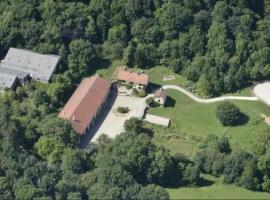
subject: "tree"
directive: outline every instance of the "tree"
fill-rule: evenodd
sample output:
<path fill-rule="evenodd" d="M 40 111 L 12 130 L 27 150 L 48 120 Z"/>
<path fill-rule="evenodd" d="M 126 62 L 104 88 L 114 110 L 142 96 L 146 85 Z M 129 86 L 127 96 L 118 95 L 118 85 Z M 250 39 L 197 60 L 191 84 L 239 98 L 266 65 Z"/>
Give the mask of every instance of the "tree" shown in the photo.
<path fill-rule="evenodd" d="M 165 190 L 160 187 L 153 185 L 149 185 L 147 186 L 142 188 L 138 195 L 138 199 L 153 200 L 167 200 L 169 199 L 169 195 L 168 194 Z"/>
<path fill-rule="evenodd" d="M 87 164 L 88 164 L 86 160 L 86 156 L 84 152 L 80 150 L 66 149 L 64 152 L 62 159 L 61 169 L 64 171 L 69 171 L 73 173 L 81 173 L 87 170 Z"/>
<path fill-rule="evenodd" d="M 74 40 L 69 44 L 70 53 L 68 57 L 68 64 L 70 69 L 74 72 L 79 72 L 79 74 L 84 74 L 90 71 L 92 71 L 91 66 L 93 63 L 96 56 L 96 52 L 94 47 L 89 41 L 85 41 L 85 40 L 80 39 L 78 40 Z"/>
<path fill-rule="evenodd" d="M 58 137 L 58 142 L 62 143 L 67 146 L 72 146 L 76 144 L 77 142 L 77 135 L 74 131 L 70 123 L 67 121 L 60 118 L 55 115 L 47 115 L 41 122 L 39 125 L 39 127 L 37 129 L 40 134 L 46 136 Z"/>
<path fill-rule="evenodd" d="M 36 90 L 33 94 L 33 100 L 36 106 L 38 106 L 42 104 L 49 104 L 50 99 L 48 95 L 45 90 L 40 89 Z"/>
<path fill-rule="evenodd" d="M 240 122 L 239 121 L 241 116 L 240 110 L 236 105 L 231 102 L 224 102 L 217 105 L 216 115 L 217 117 L 224 126 L 230 126 L 235 125 Z"/>
<path fill-rule="evenodd" d="M 182 174 L 183 178 L 183 181 L 188 185 L 197 185 L 199 183 L 200 177 L 200 171 L 198 167 L 199 166 L 188 164 L 190 165 L 187 165 L 184 169 L 182 173 L 183 175 Z"/>
<path fill-rule="evenodd" d="M 252 155 L 244 151 L 238 151 L 234 152 L 227 158 L 225 162 L 224 175 L 224 182 L 227 183 L 238 183 L 242 174 L 244 171 L 246 166 L 252 159 Z"/>
<path fill-rule="evenodd" d="M 137 47 L 137 49 L 135 55 L 135 63 L 140 67 L 150 67 L 155 66 L 158 62 L 158 56 L 157 49 L 153 46 L 155 45 L 149 44 L 139 44 Z"/>
<path fill-rule="evenodd" d="M 138 133 L 140 132 L 142 128 L 142 124 L 141 120 L 138 119 L 133 117 L 134 118 L 130 118 L 130 119 L 125 121 L 124 126 L 125 131 L 128 132 L 133 132 Z"/>
<path fill-rule="evenodd" d="M 230 145 L 229 141 L 227 137 L 221 137 L 218 142 L 219 152 L 224 153 L 230 153 L 231 151 Z"/>
<path fill-rule="evenodd" d="M 125 49 L 124 53 L 123 58 L 125 62 L 128 67 L 133 67 L 135 64 L 135 58 L 136 48 L 136 44 L 134 42 L 130 42 L 127 48 Z"/>
<path fill-rule="evenodd" d="M 14 190 L 15 198 L 19 200 L 25 200 L 32 199 L 39 196 L 40 194 L 40 193 L 36 187 L 27 180 L 23 178 L 20 178 L 14 185 Z"/>

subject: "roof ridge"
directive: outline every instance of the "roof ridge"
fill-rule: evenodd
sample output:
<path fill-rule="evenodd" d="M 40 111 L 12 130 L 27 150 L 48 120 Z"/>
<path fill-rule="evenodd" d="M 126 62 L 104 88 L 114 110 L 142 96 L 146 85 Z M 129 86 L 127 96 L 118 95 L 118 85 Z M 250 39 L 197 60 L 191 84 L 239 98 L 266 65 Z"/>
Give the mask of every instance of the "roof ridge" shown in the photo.
<path fill-rule="evenodd" d="M 73 117 L 75 112 L 76 112 L 77 108 L 83 101 L 87 96 L 91 89 L 92 91 L 94 87 L 92 87 L 96 84 L 97 78 L 100 76 L 91 76 L 93 77 L 89 77 L 83 79 L 83 81 L 88 79 L 91 80 L 91 78 L 92 78 L 94 79 L 92 83 L 91 87 L 88 88 L 86 92 L 85 92 L 83 96 L 78 103 L 71 114 L 70 118 L 71 117 Z M 76 114 L 75 117 L 76 119 Z"/>

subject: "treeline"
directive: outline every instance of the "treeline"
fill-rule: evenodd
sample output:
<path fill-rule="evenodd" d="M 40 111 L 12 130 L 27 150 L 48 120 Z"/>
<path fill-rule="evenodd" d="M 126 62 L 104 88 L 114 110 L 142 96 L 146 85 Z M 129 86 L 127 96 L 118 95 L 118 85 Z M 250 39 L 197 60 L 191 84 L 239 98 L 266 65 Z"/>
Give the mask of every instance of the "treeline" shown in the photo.
<path fill-rule="evenodd" d="M 252 190 L 259 191 L 263 191 L 270 192 L 270 159 L 269 148 L 270 142 L 269 137 L 269 133 L 261 135 L 257 138 L 255 138 L 254 145 L 251 153 L 241 149 L 233 150 L 230 148 L 230 144 L 227 138 L 219 138 L 213 135 L 209 135 L 200 145 L 200 149 L 197 153 L 194 159 L 194 162 L 199 168 L 203 173 L 211 174 L 215 176 L 222 176 L 223 183 L 231 184 L 235 184 L 246 188 Z"/>
<path fill-rule="evenodd" d="M 152 140 L 152 131 L 142 128 L 142 122 L 134 118 L 125 122 L 125 132 L 118 136 L 113 140 L 103 136 L 99 139 L 97 144 L 91 144 L 87 150 L 81 150 L 76 147 L 77 138 L 69 124 L 53 115 L 44 116 L 44 118 L 39 120 L 34 116 L 32 116 L 33 123 L 26 121 L 24 123 L 30 123 L 34 126 L 36 120 L 39 121 L 35 129 L 35 134 L 29 132 L 31 129 L 24 130 L 20 125 L 24 120 L 26 113 L 20 120 L 15 112 L 16 107 L 1 107 L 0 118 L 0 192 L 1 199 L 16 199 L 20 200 L 37 199 L 66 199 L 70 200 L 89 199 L 159 199 L 164 200 L 169 198 L 168 194 L 162 187 L 166 186 L 195 185 L 199 184 L 200 180 L 200 175 L 199 168 L 195 166 L 192 162 L 181 156 L 172 156 L 165 148 L 156 146 Z"/>
<path fill-rule="evenodd" d="M 62 64 L 62 70 L 72 70 L 73 78 L 78 81 L 86 72 L 95 71 L 95 63 L 97 56 L 105 55 L 114 58 L 124 58 L 128 66 L 150 67 L 160 64 L 171 68 L 176 72 L 182 74 L 195 83 L 209 96 L 218 95 L 223 92 L 228 92 L 236 90 L 255 80 L 269 79 L 270 73 L 270 57 L 269 14 L 270 6 L 267 0 L 141 0 L 87 0 L 75 1 L 53 0 L 23 0 L 0 1 L 0 57 L 3 57 L 10 46 L 28 48 L 43 53 L 54 53 L 59 54 L 63 57 Z"/>

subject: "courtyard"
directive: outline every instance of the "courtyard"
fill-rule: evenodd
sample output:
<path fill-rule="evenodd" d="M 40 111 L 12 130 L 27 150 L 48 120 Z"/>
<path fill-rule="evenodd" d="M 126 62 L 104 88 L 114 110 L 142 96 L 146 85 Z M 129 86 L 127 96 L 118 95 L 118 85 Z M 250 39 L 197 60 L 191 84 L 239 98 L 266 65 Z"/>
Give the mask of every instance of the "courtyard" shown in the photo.
<path fill-rule="evenodd" d="M 142 119 L 146 108 L 147 106 L 145 102 L 146 97 L 144 98 L 140 98 L 132 96 L 127 96 L 126 94 L 122 93 L 117 93 L 116 96 L 115 100 L 108 113 L 107 116 L 104 117 L 103 122 L 98 128 L 94 136 L 91 140 L 91 142 L 95 142 L 98 138 L 100 135 L 105 134 L 109 136 L 107 137 L 114 138 L 122 132 L 124 131 L 124 122 L 132 117 L 136 117 L 137 118 Z M 128 107 L 130 111 L 126 114 L 121 114 L 117 112 L 117 107 Z"/>

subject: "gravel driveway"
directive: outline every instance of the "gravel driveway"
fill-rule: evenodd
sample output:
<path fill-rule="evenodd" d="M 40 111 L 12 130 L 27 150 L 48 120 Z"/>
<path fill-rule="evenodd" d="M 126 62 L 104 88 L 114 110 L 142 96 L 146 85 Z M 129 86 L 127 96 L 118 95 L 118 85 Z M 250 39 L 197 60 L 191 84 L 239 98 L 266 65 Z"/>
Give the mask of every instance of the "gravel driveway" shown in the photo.
<path fill-rule="evenodd" d="M 195 101 L 201 103 L 211 103 L 223 101 L 230 100 L 234 100 L 251 101 L 258 101 L 259 99 L 258 97 L 254 97 L 236 96 L 225 96 L 213 98 L 207 99 L 203 99 L 196 96 L 190 92 L 183 88 L 179 86 L 173 85 L 165 85 L 164 84 L 163 89 L 171 89 L 176 90 L 186 95 Z"/>
<path fill-rule="evenodd" d="M 136 117 L 137 118 L 142 119 L 145 110 L 147 106 L 145 102 L 146 98 L 140 98 L 128 96 L 124 96 L 118 95 L 117 96 L 113 105 L 107 116 L 105 118 L 102 124 L 98 129 L 96 133 L 92 139 L 91 138 L 91 142 L 95 142 L 97 139 L 101 134 L 105 134 L 109 136 L 110 138 L 114 138 L 124 130 L 123 126 L 125 121 L 130 118 L 132 117 Z M 128 107 L 130 111 L 126 114 L 122 115 L 117 112 L 117 107 Z"/>

